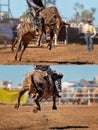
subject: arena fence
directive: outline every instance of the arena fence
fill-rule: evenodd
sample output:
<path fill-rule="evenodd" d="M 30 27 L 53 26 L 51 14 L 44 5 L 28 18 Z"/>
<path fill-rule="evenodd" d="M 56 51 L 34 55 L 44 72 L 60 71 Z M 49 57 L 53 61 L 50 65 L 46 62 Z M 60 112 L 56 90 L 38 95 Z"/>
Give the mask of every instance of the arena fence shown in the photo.
<path fill-rule="evenodd" d="M 0 21 L 0 43 L 4 43 L 5 48 L 6 48 L 8 43 L 12 43 L 17 34 L 17 32 L 16 28 L 19 23 L 19 19 L 15 19 L 11 18 L 13 19 L 9 18 L 11 19 L 7 19 Z"/>
<path fill-rule="evenodd" d="M 89 90 L 91 89 L 95 89 L 93 88 L 89 88 L 87 92 L 85 93 L 77 92 L 78 89 L 74 89 L 74 91 L 72 90 L 71 92 L 71 89 L 66 89 L 66 91 L 60 92 L 61 98 L 57 98 L 57 102 L 60 104 L 63 104 L 61 103 L 66 104 L 64 103 L 71 104 L 75 104 L 73 103 L 80 104 L 89 104 L 87 105 L 91 104 L 93 98 L 94 99 L 96 100 L 96 103 L 98 103 L 98 93 L 93 93 L 97 96 L 93 97 L 92 96 L 92 91 Z M 17 102 L 17 101 L 19 90 L 9 90 L 4 88 L 0 88 L 0 103 L 4 103 L 4 104 L 6 103 L 13 104 Z M 27 95 L 29 94 L 27 93 L 23 95 L 21 99 L 21 104 L 34 104 L 34 101 L 32 97 L 31 98 Z M 42 100 L 42 102 L 47 102 L 47 103 L 52 101 L 52 97 L 50 97 L 50 98 L 46 100 Z"/>
<path fill-rule="evenodd" d="M 64 27 L 66 28 L 62 28 L 61 32 L 58 37 L 58 40 L 61 41 L 65 41 L 66 39 L 67 43 L 83 43 L 81 44 L 85 43 L 84 39 L 84 35 L 80 29 L 78 28 L 80 27 L 70 27 L 70 28 L 66 26 Z M 95 26 L 97 33 L 97 34 L 94 38 L 93 37 L 94 43 L 98 43 L 98 26 Z"/>
<path fill-rule="evenodd" d="M 96 88 L 92 87 L 94 88 L 90 87 L 91 88 L 86 88 L 88 89 L 87 92 L 83 93 L 84 92 L 79 92 L 76 90 L 80 90 L 75 88 L 74 91 L 69 91 L 71 90 L 66 89 L 66 92 L 61 92 L 60 95 L 61 93 L 61 98 L 59 98 L 59 103 L 69 103 L 70 102 L 74 104 L 76 102 L 78 104 L 89 104 L 87 105 L 91 104 L 92 100 L 95 99 L 96 103 L 98 103 L 98 92 L 94 93 L 93 92 L 93 90 Z M 93 93 L 95 95 L 95 97 L 92 96 Z M 81 102 L 78 102 L 79 101 Z"/>
<path fill-rule="evenodd" d="M 97 100 L 96 101 L 97 104 L 98 102 L 98 93 L 93 93 L 97 96 L 93 97 L 92 96 L 92 91 L 90 90 L 94 90 L 94 86 L 93 88 L 90 87 L 86 93 L 81 92 L 77 92 L 78 89 L 74 88 L 76 89 L 72 89 L 72 92 L 71 89 L 67 89 L 65 93 L 65 91 L 61 92 L 60 91 L 61 98 L 57 98 L 57 102 L 60 104 L 69 104 L 67 105 L 74 104 L 83 104 L 88 105 L 92 103 L 93 99 Z M 34 104 L 34 101 L 31 97 L 30 99 L 27 95 L 27 102 L 25 103 L 30 104 Z M 52 101 L 52 97 L 48 98 L 47 100 L 45 99 L 41 100 L 43 101 L 41 102 L 48 103 Z"/>

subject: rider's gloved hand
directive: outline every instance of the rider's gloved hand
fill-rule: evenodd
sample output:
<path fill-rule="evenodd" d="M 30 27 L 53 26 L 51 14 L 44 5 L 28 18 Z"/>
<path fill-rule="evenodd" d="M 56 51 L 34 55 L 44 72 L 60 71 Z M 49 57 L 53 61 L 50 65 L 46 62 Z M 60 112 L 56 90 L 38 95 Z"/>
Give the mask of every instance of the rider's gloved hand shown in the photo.
<path fill-rule="evenodd" d="M 41 12 L 44 8 L 45 7 L 39 7 L 39 9 Z"/>

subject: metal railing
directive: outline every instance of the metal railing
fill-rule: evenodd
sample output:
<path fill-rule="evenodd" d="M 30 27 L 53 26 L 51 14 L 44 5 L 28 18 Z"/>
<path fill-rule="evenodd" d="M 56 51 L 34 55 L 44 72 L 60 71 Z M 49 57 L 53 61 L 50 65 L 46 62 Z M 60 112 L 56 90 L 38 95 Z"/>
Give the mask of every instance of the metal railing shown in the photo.
<path fill-rule="evenodd" d="M 72 102 L 72 103 L 76 101 L 77 102 L 79 100 L 81 101 L 83 99 L 84 100 L 85 99 L 88 105 L 91 104 L 91 100 L 98 100 L 98 92 L 96 93 L 95 92 L 91 92 L 90 89 L 92 89 L 92 88 L 89 88 L 88 91 L 86 93 L 83 93 L 83 92 L 76 92 L 74 91 L 74 92 L 62 92 L 60 94 L 61 95 L 61 98 L 59 98 L 59 103 L 68 103 L 68 102 Z M 95 96 L 93 97 L 92 94 L 94 94 Z M 94 88 L 93 88 L 94 89 Z M 97 96 L 96 95 L 97 95 Z M 81 104 L 81 103 L 80 104 Z"/>
<path fill-rule="evenodd" d="M 10 9 L 10 0 L 6 0 L 8 1 L 6 3 L 2 3 L 2 1 L 5 2 L 3 0 L 1 1 L 0 2 L 0 20 L 2 20 L 2 14 L 7 14 L 8 18 L 11 18 L 9 17 L 13 18 L 12 13 Z M 5 8 L 6 10 L 7 11 L 4 10 Z"/>

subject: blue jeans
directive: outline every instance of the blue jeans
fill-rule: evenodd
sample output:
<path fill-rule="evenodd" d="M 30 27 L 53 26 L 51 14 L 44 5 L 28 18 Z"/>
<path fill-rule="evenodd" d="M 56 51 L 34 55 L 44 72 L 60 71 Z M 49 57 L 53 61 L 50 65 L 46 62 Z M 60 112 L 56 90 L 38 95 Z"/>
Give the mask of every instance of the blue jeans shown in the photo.
<path fill-rule="evenodd" d="M 87 49 L 90 51 L 94 50 L 93 49 L 93 40 L 91 36 L 91 34 L 85 34 L 85 36 L 84 37 L 87 45 Z"/>

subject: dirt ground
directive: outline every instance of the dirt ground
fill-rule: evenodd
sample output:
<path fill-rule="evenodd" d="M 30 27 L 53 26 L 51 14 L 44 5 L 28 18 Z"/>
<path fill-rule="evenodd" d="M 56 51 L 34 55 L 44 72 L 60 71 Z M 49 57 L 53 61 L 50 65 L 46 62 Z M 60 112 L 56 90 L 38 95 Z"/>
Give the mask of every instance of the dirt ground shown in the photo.
<path fill-rule="evenodd" d="M 0 105 L 0 118 L 1 116 L 0 123 L 0 130 L 55 130 L 77 130 L 98 130 L 98 105 L 92 106 L 94 105 L 84 106 L 71 105 L 61 104 L 57 104 L 58 110 L 52 110 L 51 107 L 53 105 L 49 104 L 42 104 L 41 103 L 42 111 L 35 113 L 33 113 L 33 107 L 35 106 L 25 106 L 21 105 L 19 109 L 17 110 L 14 109 L 14 105 Z"/>
<path fill-rule="evenodd" d="M 39 48 L 35 45 L 30 44 L 24 53 L 23 57 L 21 62 L 17 61 L 14 60 L 15 51 L 12 54 L 11 49 L 9 45 L 8 48 L 4 49 L 5 48 L 0 47 L 0 64 L 3 65 L 9 65 L 13 64 L 17 65 L 18 64 L 49 64 L 98 64 L 98 44 L 94 45 L 94 50 L 92 52 L 88 52 L 86 45 L 76 44 L 70 44 L 66 45 L 62 44 L 59 44 L 55 46 L 54 45 L 52 50 L 48 50 L 45 44 L 41 47 Z"/>

